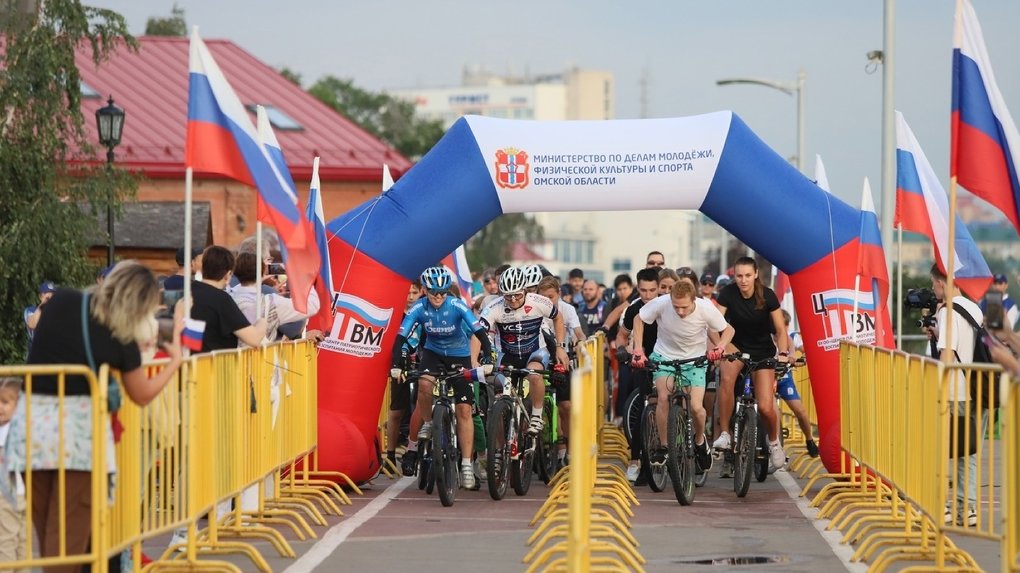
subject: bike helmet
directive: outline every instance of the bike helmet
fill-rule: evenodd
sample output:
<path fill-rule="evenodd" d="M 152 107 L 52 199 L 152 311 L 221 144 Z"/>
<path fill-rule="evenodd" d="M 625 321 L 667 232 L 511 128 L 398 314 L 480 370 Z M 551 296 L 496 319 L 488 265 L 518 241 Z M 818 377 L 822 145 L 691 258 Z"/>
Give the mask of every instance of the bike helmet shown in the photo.
<path fill-rule="evenodd" d="M 500 276 L 499 281 L 499 289 L 502 294 L 510 294 L 524 291 L 527 282 L 524 270 L 519 267 L 511 267 L 503 272 Z"/>
<path fill-rule="evenodd" d="M 525 288 L 533 287 L 537 287 L 543 277 L 541 269 L 538 265 L 526 265 L 520 268 L 523 270 L 525 277 Z"/>
<path fill-rule="evenodd" d="M 448 291 L 452 282 L 452 278 L 449 272 L 445 267 L 439 266 L 435 266 L 426 269 L 421 276 L 421 282 L 427 291 Z"/>

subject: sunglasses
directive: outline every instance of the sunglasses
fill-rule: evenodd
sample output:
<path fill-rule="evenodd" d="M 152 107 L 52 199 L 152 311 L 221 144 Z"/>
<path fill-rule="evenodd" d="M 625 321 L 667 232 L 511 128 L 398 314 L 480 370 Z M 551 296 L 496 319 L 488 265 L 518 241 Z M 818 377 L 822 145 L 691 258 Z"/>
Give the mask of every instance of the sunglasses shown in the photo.
<path fill-rule="evenodd" d="M 508 300 L 517 300 L 522 299 L 525 295 L 525 293 L 515 293 L 513 294 L 506 294 L 505 293 L 504 298 Z"/>
<path fill-rule="evenodd" d="M 435 296 L 445 296 L 449 294 L 449 290 L 429 290 L 426 292 L 430 295 Z"/>

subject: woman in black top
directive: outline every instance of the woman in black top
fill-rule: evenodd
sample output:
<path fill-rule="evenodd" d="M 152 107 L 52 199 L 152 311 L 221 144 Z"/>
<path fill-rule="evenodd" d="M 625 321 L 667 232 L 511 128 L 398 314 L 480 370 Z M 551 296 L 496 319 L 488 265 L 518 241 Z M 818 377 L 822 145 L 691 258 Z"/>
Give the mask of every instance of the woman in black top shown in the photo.
<path fill-rule="evenodd" d="M 740 352 L 749 354 L 754 361 L 777 356 L 776 340 L 779 345 L 778 358 L 779 362 L 787 362 L 789 355 L 789 339 L 777 296 L 773 290 L 764 286 L 758 278 L 758 266 L 751 257 L 740 257 L 734 265 L 734 281 L 720 291 L 717 302 L 719 309 L 736 332 L 726 353 Z M 778 414 L 775 408 L 774 394 L 776 385 L 774 368 L 763 368 L 752 373 L 753 388 L 760 416 L 764 419 L 768 433 L 771 460 L 774 467 L 779 470 L 786 462 L 786 457 L 779 440 Z M 723 431 L 713 445 L 718 449 L 729 449 L 732 444 L 728 430 L 734 406 L 734 384 L 744 365 L 741 361 L 722 361 L 720 386 L 717 396 L 719 407 L 720 427 Z"/>

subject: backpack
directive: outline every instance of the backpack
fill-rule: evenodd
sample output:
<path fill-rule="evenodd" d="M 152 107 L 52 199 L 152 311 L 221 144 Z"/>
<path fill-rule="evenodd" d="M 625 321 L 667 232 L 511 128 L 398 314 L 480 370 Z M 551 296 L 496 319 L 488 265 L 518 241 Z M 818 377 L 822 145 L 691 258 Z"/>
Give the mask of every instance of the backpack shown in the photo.
<path fill-rule="evenodd" d="M 981 399 L 980 403 L 972 404 L 972 407 L 979 407 L 984 410 L 999 407 L 998 400 L 998 393 L 1000 373 L 996 372 L 983 377 L 980 372 L 971 370 L 969 378 L 969 390 L 972 397 L 978 396 L 979 386 Z M 984 340 L 988 334 L 985 328 L 980 324 L 962 307 L 953 302 L 953 309 L 964 318 L 974 330 L 975 338 L 972 362 L 980 364 L 997 364 L 992 358 L 990 350 Z"/>

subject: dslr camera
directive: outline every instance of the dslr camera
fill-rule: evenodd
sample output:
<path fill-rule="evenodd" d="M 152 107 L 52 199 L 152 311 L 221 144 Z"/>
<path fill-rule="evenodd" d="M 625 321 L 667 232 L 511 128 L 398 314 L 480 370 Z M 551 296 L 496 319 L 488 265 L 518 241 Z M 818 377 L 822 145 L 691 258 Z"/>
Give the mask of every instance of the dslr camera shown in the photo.
<path fill-rule="evenodd" d="M 937 323 L 935 317 L 935 312 L 939 301 L 932 290 L 928 288 L 909 289 L 905 296 L 904 304 L 908 308 L 918 309 L 922 311 L 922 316 L 920 320 L 916 321 L 916 326 L 920 328 L 935 327 Z"/>

